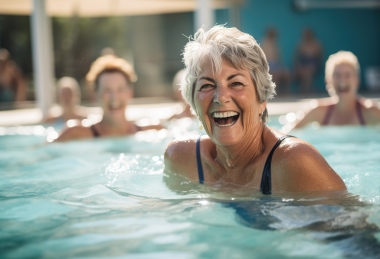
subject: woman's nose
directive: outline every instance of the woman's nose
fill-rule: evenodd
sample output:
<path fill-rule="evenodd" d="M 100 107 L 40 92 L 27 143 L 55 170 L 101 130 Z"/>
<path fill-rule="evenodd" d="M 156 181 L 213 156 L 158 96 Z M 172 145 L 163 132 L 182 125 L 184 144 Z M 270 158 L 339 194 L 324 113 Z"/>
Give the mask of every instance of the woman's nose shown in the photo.
<path fill-rule="evenodd" d="M 217 86 L 215 91 L 214 94 L 214 99 L 213 101 L 221 105 L 228 102 L 230 99 L 230 92 L 228 88 L 229 87 L 221 86 Z"/>
<path fill-rule="evenodd" d="M 117 92 L 111 92 L 110 95 L 110 99 L 113 100 L 117 99 Z"/>

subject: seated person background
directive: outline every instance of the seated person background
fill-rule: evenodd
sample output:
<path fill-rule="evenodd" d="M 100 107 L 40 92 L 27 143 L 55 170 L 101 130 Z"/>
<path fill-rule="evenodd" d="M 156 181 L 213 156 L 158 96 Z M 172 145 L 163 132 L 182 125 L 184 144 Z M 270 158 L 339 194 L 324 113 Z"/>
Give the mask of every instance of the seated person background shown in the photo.
<path fill-rule="evenodd" d="M 5 49 L 0 49 L 0 103 L 6 102 L 8 103 L 20 101 L 25 101 L 27 93 L 27 85 L 21 70 L 14 61 L 10 59 L 10 53 Z"/>
<path fill-rule="evenodd" d="M 326 89 L 332 97 L 320 100 L 318 105 L 307 113 L 302 120 L 296 121 L 295 128 L 300 128 L 312 122 L 318 122 L 321 126 L 332 125 L 361 125 L 376 124 L 380 122 L 380 110 L 377 103 L 357 95 L 357 93 L 360 83 L 360 66 L 357 58 L 352 52 L 346 51 L 339 51 L 329 57 L 326 63 L 325 79 L 326 83 Z"/>
<path fill-rule="evenodd" d="M 155 125 L 140 127 L 133 122 L 127 120 L 125 112 L 128 104 L 133 95 L 133 88 L 132 83 L 136 81 L 137 77 L 133 68 L 126 60 L 110 55 L 105 55 L 97 59 L 92 65 L 86 77 L 89 83 L 94 84 L 101 107 L 103 110 L 103 117 L 100 122 L 88 127 L 82 126 L 77 126 L 68 128 L 60 135 L 56 141 L 64 141 L 77 139 L 103 137 L 113 137 L 130 135 L 142 130 L 155 129 L 161 129 L 162 125 Z"/>
<path fill-rule="evenodd" d="M 71 119 L 78 120 L 82 120 L 87 117 L 84 111 L 78 106 L 80 102 L 81 96 L 78 83 L 74 78 L 70 77 L 63 77 L 57 82 L 58 88 L 58 102 L 62 108 L 62 114 L 57 116 L 49 114 L 43 123 L 64 123 Z"/>
<path fill-rule="evenodd" d="M 272 76 L 272 80 L 276 85 L 276 89 L 277 95 L 285 94 L 289 93 L 290 74 L 282 62 L 280 53 L 279 49 L 277 45 L 277 30 L 274 28 L 267 28 L 266 33 L 261 45 L 260 45 L 266 56 L 269 66 L 270 70 L 269 71 Z"/>
<path fill-rule="evenodd" d="M 186 44 L 183 55 L 186 71 L 186 75 L 181 88 L 184 98 L 191 106 L 200 120 L 207 134 L 197 139 L 176 140 L 169 144 L 165 152 L 165 182 L 170 186 L 170 182 L 176 182 L 179 175 L 199 183 L 215 187 L 246 188 L 251 192 L 260 191 L 264 194 L 291 192 L 330 191 L 341 191 L 346 190 L 345 184 L 315 148 L 303 140 L 283 134 L 265 125 L 268 118 L 266 103 L 275 93 L 275 86 L 271 79 L 268 64 L 264 53 L 253 37 L 234 28 L 226 28 L 222 26 L 215 26 L 208 31 L 199 28 L 193 39 Z"/>
<path fill-rule="evenodd" d="M 315 36 L 311 28 L 305 28 L 302 35 L 302 38 L 296 50 L 295 55 L 294 79 L 299 83 L 299 93 L 310 93 L 313 89 L 313 82 L 314 78 L 321 68 L 323 55 L 323 51 L 322 47 L 320 43 Z"/>

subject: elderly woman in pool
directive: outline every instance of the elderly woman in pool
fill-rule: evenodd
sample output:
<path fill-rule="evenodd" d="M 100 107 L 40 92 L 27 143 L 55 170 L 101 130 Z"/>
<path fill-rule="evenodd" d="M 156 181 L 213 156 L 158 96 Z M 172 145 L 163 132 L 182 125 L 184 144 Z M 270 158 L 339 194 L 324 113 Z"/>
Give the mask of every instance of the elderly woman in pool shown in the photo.
<path fill-rule="evenodd" d="M 126 119 L 125 111 L 129 101 L 133 95 L 132 83 L 136 81 L 137 77 L 133 68 L 127 61 L 112 55 L 105 55 L 97 59 L 92 65 L 86 77 L 87 80 L 95 85 L 103 112 L 103 119 L 98 123 L 88 127 L 82 126 L 77 126 L 64 130 L 56 141 L 63 141 L 86 138 L 109 137 L 114 137 L 130 135 L 142 130 L 155 129 L 161 129 L 162 125 L 153 125 L 141 127 Z"/>
<path fill-rule="evenodd" d="M 266 107 L 267 101 L 273 96 L 275 86 L 272 81 L 265 55 L 253 37 L 234 28 L 226 28 L 222 26 L 216 26 L 208 31 L 201 29 L 194 35 L 194 40 L 187 43 L 183 55 L 187 73 L 182 83 L 182 92 L 184 97 L 199 118 L 208 136 L 201 137 L 197 140 L 184 140 L 171 142 L 165 152 L 165 172 L 184 176 L 196 182 L 208 184 L 219 184 L 223 183 L 233 186 L 242 186 L 260 190 L 264 194 L 287 192 L 328 191 L 346 190 L 345 184 L 315 148 L 306 142 L 291 136 L 287 136 L 265 125 L 268 115 Z"/>

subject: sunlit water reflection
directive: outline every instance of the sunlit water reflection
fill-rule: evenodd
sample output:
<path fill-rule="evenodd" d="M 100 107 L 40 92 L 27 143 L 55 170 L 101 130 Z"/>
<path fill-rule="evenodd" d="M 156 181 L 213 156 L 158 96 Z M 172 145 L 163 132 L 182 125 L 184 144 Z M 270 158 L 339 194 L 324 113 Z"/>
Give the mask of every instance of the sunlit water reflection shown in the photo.
<path fill-rule="evenodd" d="M 167 187 L 163 170 L 163 153 L 167 144 L 174 139 L 200 135 L 196 120 L 181 120 L 169 124 L 167 130 L 142 132 L 130 137 L 123 138 L 88 140 L 65 143 L 45 144 L 46 138 L 55 129 L 39 126 L 4 128 L 0 129 L 0 257 L 5 258 L 91 258 L 95 257 L 114 258 L 341 258 L 378 258 L 380 239 L 380 133 L 379 129 L 357 127 L 316 129 L 311 126 L 304 130 L 291 133 L 312 143 L 343 178 L 351 194 L 335 194 L 328 197 L 309 194 L 282 197 L 226 192 L 184 181 L 185 191 L 173 191 Z M 271 125 L 280 128 L 277 118 L 272 118 Z"/>

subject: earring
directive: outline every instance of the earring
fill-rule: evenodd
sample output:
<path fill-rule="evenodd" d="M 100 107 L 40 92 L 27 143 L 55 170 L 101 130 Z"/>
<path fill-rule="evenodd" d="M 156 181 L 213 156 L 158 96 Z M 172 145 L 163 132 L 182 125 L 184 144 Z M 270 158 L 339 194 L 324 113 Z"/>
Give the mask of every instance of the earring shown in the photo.
<path fill-rule="evenodd" d="M 203 130 L 203 126 L 201 124 L 199 127 L 199 130 Z"/>

